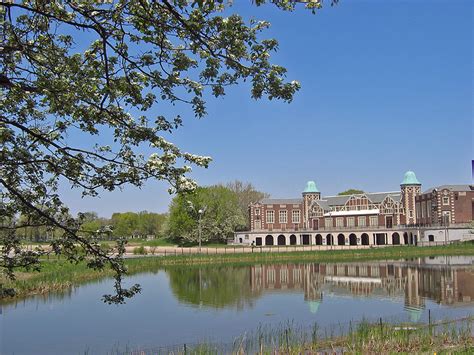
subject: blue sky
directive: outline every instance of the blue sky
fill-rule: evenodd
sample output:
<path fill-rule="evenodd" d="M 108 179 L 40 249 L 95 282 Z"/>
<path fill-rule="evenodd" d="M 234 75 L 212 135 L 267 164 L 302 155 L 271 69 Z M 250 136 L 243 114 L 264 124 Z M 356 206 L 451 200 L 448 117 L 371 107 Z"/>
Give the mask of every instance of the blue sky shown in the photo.
<path fill-rule="evenodd" d="M 287 67 L 289 80 L 299 80 L 303 86 L 291 104 L 273 101 L 251 99 L 247 84 L 232 88 L 224 98 L 207 100 L 208 116 L 198 120 L 182 107 L 163 107 L 164 114 L 182 114 L 185 124 L 170 139 L 186 151 L 214 157 L 214 161 L 208 169 L 197 169 L 191 174 L 202 185 L 238 180 L 247 181 L 276 197 L 299 197 L 307 180 L 315 180 L 323 195 L 332 195 L 349 188 L 359 188 L 368 191 L 397 191 L 405 170 L 414 170 L 425 188 L 446 183 L 471 183 L 473 88 L 473 6 L 471 1 L 357 1 L 341 0 L 339 5 L 326 8 L 314 15 L 301 8 L 294 12 L 283 12 L 269 5 L 258 8 L 243 0 L 235 0 L 232 10 L 248 18 L 266 19 L 273 24 L 264 37 L 279 39 L 279 51 L 273 55 L 273 62 Z M 168 187 L 164 182 L 149 181 L 142 189 L 127 187 L 122 191 L 101 194 L 101 198 L 81 199 L 76 192 L 63 188 L 63 195 L 73 212 L 93 210 L 106 217 L 114 212 L 146 210 L 165 213 L 172 197 L 166 191 Z"/>

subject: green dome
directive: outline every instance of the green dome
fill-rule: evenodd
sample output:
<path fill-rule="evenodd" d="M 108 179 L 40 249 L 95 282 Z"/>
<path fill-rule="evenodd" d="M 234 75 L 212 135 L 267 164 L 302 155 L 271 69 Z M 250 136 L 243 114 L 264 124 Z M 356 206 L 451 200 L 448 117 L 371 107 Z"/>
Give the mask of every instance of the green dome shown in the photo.
<path fill-rule="evenodd" d="M 412 171 L 407 171 L 404 176 L 404 178 L 401 184 L 402 185 L 421 185 L 421 184 L 417 179 L 415 173 Z"/>
<path fill-rule="evenodd" d="M 303 193 L 319 193 L 320 191 L 318 190 L 314 181 L 308 181 L 305 190 L 304 189 Z"/>

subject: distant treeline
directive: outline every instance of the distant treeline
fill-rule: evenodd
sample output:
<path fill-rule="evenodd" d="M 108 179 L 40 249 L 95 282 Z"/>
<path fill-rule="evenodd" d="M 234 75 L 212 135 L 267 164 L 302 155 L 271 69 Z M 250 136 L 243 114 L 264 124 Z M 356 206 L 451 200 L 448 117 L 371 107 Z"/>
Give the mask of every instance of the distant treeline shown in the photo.
<path fill-rule="evenodd" d="M 116 238 L 121 237 L 129 238 L 162 237 L 167 219 L 167 214 L 160 214 L 146 211 L 142 211 L 137 213 L 133 212 L 118 213 L 114 213 L 110 219 L 98 217 L 97 213 L 93 212 L 88 212 L 83 214 L 84 222 L 81 227 L 82 232 L 86 234 L 93 234 L 100 235 L 102 239 L 107 239 L 107 236 Z"/>
<path fill-rule="evenodd" d="M 199 237 L 199 228 L 201 232 L 201 238 L 203 242 L 221 242 L 232 236 L 233 232 L 237 230 L 244 230 L 249 227 L 248 204 L 270 196 L 268 194 L 258 191 L 249 183 L 236 181 L 229 183 L 197 188 L 194 193 L 177 195 L 173 199 L 167 213 L 155 213 L 146 211 L 136 212 L 115 213 L 109 218 L 99 217 L 96 212 L 84 212 L 79 215 L 80 227 L 80 234 L 100 239 L 133 238 L 165 238 L 181 244 L 195 244 Z M 54 239 L 60 237 L 59 231 L 40 227 L 28 227 L 17 230 L 18 235 L 22 238 L 37 241 Z"/>

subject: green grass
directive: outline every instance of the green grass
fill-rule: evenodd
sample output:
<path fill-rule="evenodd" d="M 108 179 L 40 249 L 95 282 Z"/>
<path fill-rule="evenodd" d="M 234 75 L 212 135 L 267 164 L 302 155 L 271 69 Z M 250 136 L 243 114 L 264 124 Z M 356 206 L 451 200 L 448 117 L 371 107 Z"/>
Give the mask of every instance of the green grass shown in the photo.
<path fill-rule="evenodd" d="M 161 265 L 186 264 L 193 264 L 244 263 L 267 262 L 292 261 L 300 261 L 305 262 L 309 261 L 322 262 L 352 261 L 359 260 L 396 259 L 421 257 L 426 256 L 440 256 L 444 255 L 448 256 L 459 255 L 474 255 L 474 244 L 470 243 L 464 244 L 454 244 L 446 246 L 420 247 L 411 246 L 389 247 L 365 249 L 338 250 L 304 251 L 295 251 L 279 253 L 266 248 L 255 248 L 253 253 L 234 253 L 232 248 L 232 252 L 227 254 L 219 253 L 213 253 L 211 249 L 208 254 L 181 254 L 172 255 L 162 258 Z"/>

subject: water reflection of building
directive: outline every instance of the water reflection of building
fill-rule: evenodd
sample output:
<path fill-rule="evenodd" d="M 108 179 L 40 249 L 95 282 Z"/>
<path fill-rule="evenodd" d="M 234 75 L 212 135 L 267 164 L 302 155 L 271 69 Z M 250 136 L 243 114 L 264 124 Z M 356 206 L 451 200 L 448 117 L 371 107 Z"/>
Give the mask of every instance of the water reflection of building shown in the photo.
<path fill-rule="evenodd" d="M 404 298 L 406 308 L 412 318 L 419 316 L 419 310 L 424 308 L 426 298 L 441 304 L 450 305 L 474 303 L 474 269 L 460 266 L 434 265 L 416 262 L 410 263 L 402 262 L 368 263 L 321 263 L 274 265 L 257 265 L 251 267 L 251 286 L 252 292 L 299 290 L 303 291 L 305 300 L 310 302 L 310 308 L 317 310 L 324 294 L 348 295 L 365 297 L 372 296 L 387 298 Z"/>

